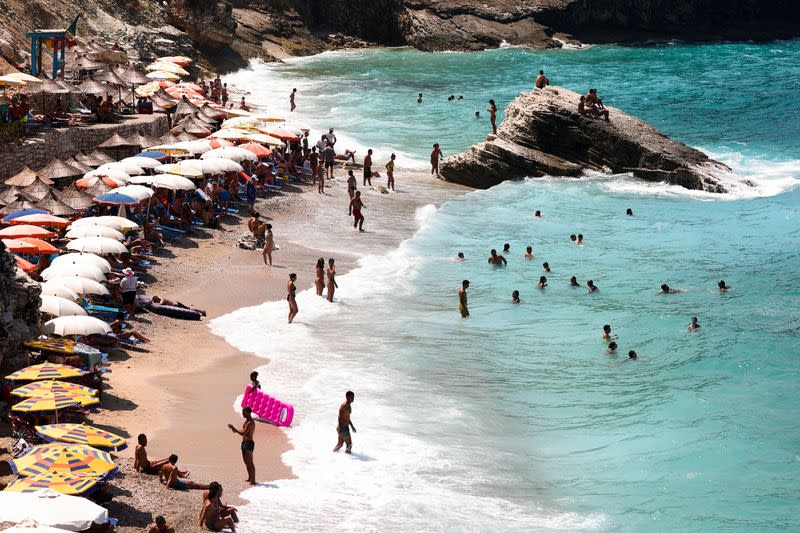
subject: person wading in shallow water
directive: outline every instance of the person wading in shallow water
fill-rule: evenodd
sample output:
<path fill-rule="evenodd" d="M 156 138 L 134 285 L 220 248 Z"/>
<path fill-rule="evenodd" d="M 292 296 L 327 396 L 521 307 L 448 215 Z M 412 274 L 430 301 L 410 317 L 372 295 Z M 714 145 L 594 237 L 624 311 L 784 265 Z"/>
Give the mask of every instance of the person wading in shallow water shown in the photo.
<path fill-rule="evenodd" d="M 459 289 L 458 293 L 459 299 L 458 309 L 462 317 L 466 318 L 470 316 L 468 308 L 467 290 L 471 283 L 467 280 L 463 280 L 462 285 Z"/>
<path fill-rule="evenodd" d="M 354 393 L 351 391 L 346 391 L 346 400 L 339 408 L 337 429 L 338 439 L 337 443 L 333 451 L 338 452 L 345 443 L 346 445 L 345 453 L 351 454 L 352 450 L 352 441 L 350 433 L 351 428 L 353 432 L 357 431 L 351 420 L 352 406 L 354 399 Z"/>
<path fill-rule="evenodd" d="M 362 215 L 361 210 L 366 208 L 361 199 L 361 191 L 355 191 L 355 197 L 350 201 L 348 215 L 354 216 L 354 222 L 353 227 L 358 228 L 360 232 L 364 232 L 363 228 L 364 218 L 363 213 Z"/>
<path fill-rule="evenodd" d="M 288 323 L 291 324 L 293 320 L 297 315 L 299 310 L 296 300 L 296 287 L 295 282 L 297 278 L 296 273 L 291 273 L 289 276 L 289 280 L 287 284 L 287 301 L 289 306 Z"/>
<path fill-rule="evenodd" d="M 489 106 L 488 111 L 490 115 L 490 120 L 492 128 L 492 133 L 496 135 L 497 133 L 496 121 L 497 109 L 494 99 L 489 99 Z"/>
<path fill-rule="evenodd" d="M 253 456 L 255 445 L 254 439 L 255 423 L 252 416 L 250 407 L 244 407 L 242 411 L 244 422 L 241 430 L 237 430 L 232 424 L 228 424 L 229 429 L 242 437 L 241 447 L 242 457 L 247 471 L 248 477 L 245 481 L 252 485 L 256 484 Z"/>

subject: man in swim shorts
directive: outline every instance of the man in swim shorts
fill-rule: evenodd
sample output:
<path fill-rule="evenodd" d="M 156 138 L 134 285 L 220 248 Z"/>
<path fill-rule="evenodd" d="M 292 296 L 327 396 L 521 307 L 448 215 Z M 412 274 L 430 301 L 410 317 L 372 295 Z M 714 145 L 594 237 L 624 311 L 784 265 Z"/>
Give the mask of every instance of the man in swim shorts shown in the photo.
<path fill-rule="evenodd" d="M 337 427 L 338 441 L 333 451 L 338 452 L 341 448 L 343 444 L 347 444 L 345 453 L 350 454 L 352 451 L 352 442 L 350 432 L 350 428 L 354 432 L 358 432 L 352 423 L 351 418 L 352 409 L 351 405 L 354 400 L 354 393 L 351 391 L 346 391 L 346 401 L 340 407 L 338 415 L 338 422 Z"/>
<path fill-rule="evenodd" d="M 349 206 L 349 210 L 348 215 L 354 216 L 354 228 L 358 228 L 360 232 L 364 231 L 363 229 L 364 217 L 361 212 L 361 209 L 366 208 L 361 199 L 361 191 L 356 191 L 354 196 L 351 200 Z"/>
<path fill-rule="evenodd" d="M 244 407 L 242 411 L 242 415 L 244 419 L 244 423 L 241 430 L 237 430 L 232 424 L 228 424 L 229 429 L 242 437 L 241 447 L 242 457 L 249 477 L 245 481 L 252 485 L 256 485 L 255 474 L 255 468 L 253 458 L 255 444 L 254 439 L 255 423 L 252 417 L 252 412 L 250 407 Z"/>
<path fill-rule="evenodd" d="M 462 280 L 462 287 L 458 290 L 459 300 L 458 309 L 462 317 L 466 318 L 470 316 L 468 306 L 467 290 L 470 284 L 469 280 Z"/>
<path fill-rule="evenodd" d="M 183 472 L 178 469 L 176 465 L 178 458 L 177 454 L 171 454 L 167 463 L 161 469 L 159 473 L 159 481 L 166 484 L 168 488 L 176 490 L 185 490 L 192 489 L 207 490 L 209 485 L 200 484 L 189 480 L 185 480 L 191 473 L 187 471 Z"/>
<path fill-rule="evenodd" d="M 148 459 L 146 450 L 147 442 L 147 438 L 145 434 L 140 434 L 137 439 L 138 443 L 135 449 L 134 469 L 138 472 L 156 475 L 164 465 L 168 462 L 168 458 L 152 461 Z"/>

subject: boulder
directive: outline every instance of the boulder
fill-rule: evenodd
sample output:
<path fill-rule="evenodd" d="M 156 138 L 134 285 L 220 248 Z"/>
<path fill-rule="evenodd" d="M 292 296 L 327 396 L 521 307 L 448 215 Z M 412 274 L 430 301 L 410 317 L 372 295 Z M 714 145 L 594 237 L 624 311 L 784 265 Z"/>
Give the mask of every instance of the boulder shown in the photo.
<path fill-rule="evenodd" d="M 0 242 L 0 370 L 5 374 L 16 369 L 26 361 L 25 356 L 26 352 L 21 343 L 36 336 L 40 319 L 39 307 L 41 290 L 39 284 L 30 279 L 27 275 L 17 268 L 16 263 L 11 255 L 7 253 L 5 245 Z"/>
<path fill-rule="evenodd" d="M 551 86 L 518 95 L 509 105 L 497 134 L 459 154 L 445 158 L 440 164 L 440 177 L 445 180 L 478 188 L 487 188 L 509 179 L 544 176 L 577 176 L 586 171 L 600 171 L 612 173 L 630 173 L 644 180 L 666 182 L 693 189 L 722 193 L 734 178 L 728 166 L 711 159 L 703 152 L 671 139 L 652 126 L 616 108 L 609 107 L 610 121 L 580 115 L 577 110 L 580 95 L 565 88 Z"/>
<path fill-rule="evenodd" d="M 207 48 L 218 48 L 229 45 L 234 41 L 237 24 L 232 15 L 234 6 L 227 0 L 171 0 L 167 5 L 166 15 L 169 22 L 174 26 L 186 32 L 190 39 L 199 46 Z"/>

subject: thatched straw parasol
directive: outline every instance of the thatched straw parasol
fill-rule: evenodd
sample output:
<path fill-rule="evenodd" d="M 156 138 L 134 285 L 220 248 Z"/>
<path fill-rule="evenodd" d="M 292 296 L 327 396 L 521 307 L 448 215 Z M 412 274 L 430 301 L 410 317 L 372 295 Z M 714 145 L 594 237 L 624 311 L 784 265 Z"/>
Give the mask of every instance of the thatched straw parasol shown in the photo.
<path fill-rule="evenodd" d="M 9 204 L 0 211 L 0 216 L 5 216 L 20 210 L 27 209 L 35 209 L 35 203 L 28 200 L 19 199 Z"/>
<path fill-rule="evenodd" d="M 58 194 L 59 199 L 65 204 L 76 210 L 85 209 L 93 204 L 93 196 L 83 191 L 76 186 L 74 182 Z"/>
<path fill-rule="evenodd" d="M 98 73 L 93 77 L 97 81 L 106 82 L 116 86 L 126 86 L 129 84 L 122 79 L 112 70 L 108 69 Z"/>
<path fill-rule="evenodd" d="M 189 115 L 193 114 L 199 110 L 200 108 L 196 105 L 190 102 L 184 94 L 181 98 L 175 111 L 176 116 Z"/>
<path fill-rule="evenodd" d="M 80 171 L 82 175 L 93 170 L 95 167 L 90 166 L 79 161 L 75 157 L 71 157 L 65 161 L 68 165 Z"/>
<path fill-rule="evenodd" d="M 68 216 L 73 214 L 76 209 L 69 205 L 63 202 L 55 192 L 52 189 L 47 195 L 36 203 L 36 208 L 46 210 L 51 214 L 57 216 Z"/>
<path fill-rule="evenodd" d="M 84 174 L 86 172 L 69 165 L 57 158 L 50 161 L 50 163 L 39 171 L 40 175 L 53 180 L 68 178 Z"/>
<path fill-rule="evenodd" d="M 90 79 L 81 84 L 77 87 L 80 92 L 84 94 L 92 94 L 96 95 L 105 94 L 111 90 L 112 88 L 106 84 Z"/>
<path fill-rule="evenodd" d="M 97 148 L 102 149 L 112 149 L 129 148 L 133 148 L 139 145 L 133 142 L 132 142 L 121 135 L 116 133 L 104 142 L 97 146 Z"/>
<path fill-rule="evenodd" d="M 106 161 L 98 159 L 92 155 L 80 152 L 73 157 L 78 161 L 86 166 L 95 168 L 105 163 Z"/>
<path fill-rule="evenodd" d="M 35 198 L 27 194 L 22 188 L 18 187 L 8 187 L 1 191 L 0 192 L 0 201 L 3 205 L 7 205 L 22 199 L 22 200 L 35 201 Z"/>
<path fill-rule="evenodd" d="M 52 181 L 46 178 L 43 178 L 27 166 L 25 168 L 14 176 L 6 180 L 5 184 L 10 186 L 23 187 L 33 184 L 38 179 L 42 179 L 48 185 L 52 185 Z"/>
<path fill-rule="evenodd" d="M 99 179 L 92 185 L 86 188 L 85 192 L 93 198 L 100 195 L 104 194 L 112 190 L 112 187 L 106 184 L 103 180 Z"/>
<path fill-rule="evenodd" d="M 38 179 L 31 184 L 23 188 L 25 192 L 28 196 L 36 199 L 37 201 L 43 198 L 51 189 L 49 185 L 40 179 Z"/>
<path fill-rule="evenodd" d="M 111 156 L 106 153 L 96 149 L 90 153 L 90 156 L 99 161 L 103 164 L 107 163 L 116 162 Z"/>

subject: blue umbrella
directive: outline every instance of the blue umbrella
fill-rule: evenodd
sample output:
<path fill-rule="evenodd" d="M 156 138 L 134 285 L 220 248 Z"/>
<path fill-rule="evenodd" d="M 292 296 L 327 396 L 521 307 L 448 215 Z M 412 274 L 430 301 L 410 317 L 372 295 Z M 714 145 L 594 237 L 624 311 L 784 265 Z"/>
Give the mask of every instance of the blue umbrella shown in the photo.
<path fill-rule="evenodd" d="M 34 214 L 48 214 L 48 211 L 39 209 L 30 208 L 28 209 L 23 209 L 10 214 L 3 218 L 1 222 L 5 224 L 8 224 L 10 220 L 22 216 Z"/>
<path fill-rule="evenodd" d="M 124 194 L 112 192 L 111 192 L 95 197 L 94 200 L 97 203 L 119 205 L 130 205 L 139 203 L 140 200 Z"/>
<path fill-rule="evenodd" d="M 146 157 L 156 159 L 160 159 L 168 157 L 167 153 L 155 150 L 148 150 L 150 151 L 145 151 L 135 154 L 139 157 Z"/>

